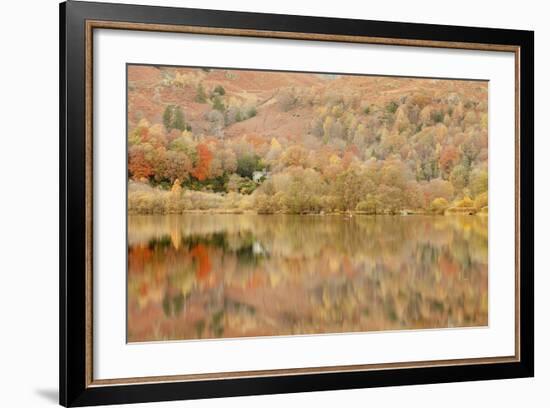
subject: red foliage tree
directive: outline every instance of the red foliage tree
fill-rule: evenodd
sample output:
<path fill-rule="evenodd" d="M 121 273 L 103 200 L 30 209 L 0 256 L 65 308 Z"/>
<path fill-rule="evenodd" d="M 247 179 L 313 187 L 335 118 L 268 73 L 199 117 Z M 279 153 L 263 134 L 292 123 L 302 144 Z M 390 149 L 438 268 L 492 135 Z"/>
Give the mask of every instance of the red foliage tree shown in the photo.
<path fill-rule="evenodd" d="M 197 154 L 197 160 L 196 164 L 191 173 L 194 177 L 200 181 L 202 181 L 208 178 L 210 174 L 210 164 L 213 158 L 213 154 L 205 143 L 199 143 L 196 148 Z"/>
<path fill-rule="evenodd" d="M 459 154 L 458 150 L 455 146 L 449 145 L 451 146 L 445 146 L 442 150 L 440 154 L 439 161 L 439 166 L 444 175 L 448 175 L 459 158 Z"/>

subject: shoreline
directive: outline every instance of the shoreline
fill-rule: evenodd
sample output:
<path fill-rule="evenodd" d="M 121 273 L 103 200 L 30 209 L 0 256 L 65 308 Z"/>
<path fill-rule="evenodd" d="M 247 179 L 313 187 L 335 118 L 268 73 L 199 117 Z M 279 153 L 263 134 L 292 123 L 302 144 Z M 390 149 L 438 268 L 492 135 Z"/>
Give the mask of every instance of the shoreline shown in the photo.
<path fill-rule="evenodd" d="M 415 211 L 395 213 L 373 213 L 358 211 L 348 211 L 344 212 L 340 211 L 330 212 L 306 212 L 302 213 L 282 212 L 259 212 L 252 210 L 230 209 L 197 209 L 195 210 L 186 210 L 175 212 L 127 212 L 127 215 L 172 215 L 195 214 L 214 214 L 237 215 L 262 215 L 266 216 L 275 215 L 289 215 L 312 216 L 324 217 L 325 216 L 337 216 L 349 218 L 355 216 L 388 216 L 397 217 L 420 216 L 488 216 L 488 212 L 478 211 L 457 211 L 454 209 L 449 209 L 443 213 L 439 213 L 426 211 Z"/>

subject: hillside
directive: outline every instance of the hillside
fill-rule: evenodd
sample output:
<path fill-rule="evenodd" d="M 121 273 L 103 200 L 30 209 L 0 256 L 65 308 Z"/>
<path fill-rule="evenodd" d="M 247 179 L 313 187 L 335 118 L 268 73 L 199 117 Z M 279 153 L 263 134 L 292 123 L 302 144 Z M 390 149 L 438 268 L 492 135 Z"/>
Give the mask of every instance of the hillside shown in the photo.
<path fill-rule="evenodd" d="M 482 209 L 487 206 L 488 119 L 487 114 L 488 83 L 479 81 L 444 80 L 369 76 L 146 66 L 129 65 L 128 70 L 128 128 L 130 193 L 130 210 L 137 212 L 176 212 L 199 209 L 249 209 L 261 212 L 305 212 L 358 210 L 371 213 L 399 211 L 405 209 L 441 212 L 449 207 Z"/>

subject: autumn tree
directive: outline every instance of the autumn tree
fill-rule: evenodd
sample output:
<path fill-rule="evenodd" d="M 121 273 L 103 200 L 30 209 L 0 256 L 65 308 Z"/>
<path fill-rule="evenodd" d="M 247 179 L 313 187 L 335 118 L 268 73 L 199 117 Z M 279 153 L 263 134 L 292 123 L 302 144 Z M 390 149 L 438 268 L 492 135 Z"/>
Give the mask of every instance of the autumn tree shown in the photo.
<path fill-rule="evenodd" d="M 398 212 L 398 211 L 406 206 L 405 200 L 404 199 L 403 192 L 400 188 L 393 186 L 384 184 L 378 187 L 377 192 L 377 199 L 381 207 L 386 210 L 393 214 Z"/>
<path fill-rule="evenodd" d="M 357 211 L 364 212 L 368 214 L 375 214 L 381 209 L 380 207 L 381 205 L 376 194 L 368 193 L 364 200 L 360 201 L 355 208 Z"/>
<path fill-rule="evenodd" d="M 128 153 L 128 166 L 129 176 L 135 180 L 148 179 L 153 173 L 152 156 L 151 149 L 150 145 L 140 145 L 138 146 L 130 146 Z"/>
<path fill-rule="evenodd" d="M 448 146 L 443 147 L 440 154 L 439 161 L 439 166 L 444 177 L 448 178 L 449 175 L 459 158 L 459 151 L 455 146 L 451 145 L 446 145 Z"/>
<path fill-rule="evenodd" d="M 220 155 L 215 152 L 210 162 L 209 171 L 208 170 L 209 178 L 216 178 L 222 176 L 224 172 L 223 169 L 222 165 L 223 165 Z"/>
<path fill-rule="evenodd" d="M 197 153 L 197 157 L 195 165 L 191 173 L 193 177 L 200 181 L 204 181 L 206 179 L 210 176 L 210 164 L 212 160 L 213 156 L 207 145 L 204 143 L 199 143 L 196 148 Z"/>
<path fill-rule="evenodd" d="M 477 169 L 471 172 L 469 182 L 469 186 L 470 192 L 472 196 L 476 196 L 480 194 L 488 191 L 488 172 L 484 169 Z"/>
<path fill-rule="evenodd" d="M 430 205 L 430 210 L 435 213 L 439 214 L 443 214 L 448 207 L 449 207 L 449 203 L 445 198 L 439 197 L 433 200 Z"/>
<path fill-rule="evenodd" d="M 166 167 L 166 156 L 167 152 L 165 147 L 162 145 L 158 145 L 158 147 L 154 148 L 150 155 L 150 160 L 152 167 L 152 173 L 153 179 L 157 182 L 162 182 L 165 177 Z"/>
<path fill-rule="evenodd" d="M 300 145 L 292 145 L 286 149 L 281 158 L 282 162 L 285 166 L 298 166 L 307 167 L 308 152 Z"/>
<path fill-rule="evenodd" d="M 438 179 L 433 179 L 428 182 L 423 184 L 422 187 L 423 193 L 427 204 L 431 203 L 434 199 L 438 198 L 442 198 L 450 202 L 453 199 L 455 191 L 452 183 L 440 178 L 436 178 Z"/>
<path fill-rule="evenodd" d="M 221 161 L 223 170 L 227 173 L 231 174 L 236 172 L 237 168 L 237 159 L 236 155 L 233 150 L 229 148 L 225 148 L 219 152 L 219 156 Z"/>
<path fill-rule="evenodd" d="M 350 166 L 349 168 L 337 176 L 334 185 L 335 192 L 339 199 L 340 205 L 342 210 L 351 210 L 355 209 L 357 205 L 366 195 L 369 189 L 372 188 L 368 183 L 363 176 L 364 174 L 358 166 Z"/>
<path fill-rule="evenodd" d="M 454 185 L 455 192 L 460 193 L 465 189 L 469 182 L 469 170 L 464 164 L 458 164 L 452 171 L 449 178 L 450 182 Z"/>
<path fill-rule="evenodd" d="M 180 151 L 167 151 L 165 159 L 165 175 L 167 179 L 173 182 L 177 179 L 181 181 L 188 179 L 191 171 L 192 171 L 192 162 L 188 155 L 184 152 Z"/>
<path fill-rule="evenodd" d="M 471 139 L 462 144 L 461 153 L 462 151 L 462 164 L 469 172 L 476 158 L 479 153 L 479 148 L 476 147 L 474 141 Z"/>
<path fill-rule="evenodd" d="M 310 169 L 295 168 L 292 172 L 290 183 L 285 189 L 285 193 L 283 197 L 283 203 L 289 212 L 293 213 L 316 212 L 321 211 L 321 203 L 320 199 L 325 193 L 326 186 L 321 176 L 317 171 Z"/>

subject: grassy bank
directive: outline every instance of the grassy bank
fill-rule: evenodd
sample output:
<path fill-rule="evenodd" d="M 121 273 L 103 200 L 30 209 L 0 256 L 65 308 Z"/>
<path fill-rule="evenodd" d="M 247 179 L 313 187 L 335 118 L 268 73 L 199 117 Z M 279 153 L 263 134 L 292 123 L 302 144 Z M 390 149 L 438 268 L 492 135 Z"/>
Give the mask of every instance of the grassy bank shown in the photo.
<path fill-rule="evenodd" d="M 383 215 L 441 215 L 462 214 L 466 215 L 481 214 L 487 214 L 486 200 L 481 200 L 477 203 L 467 198 L 451 203 L 436 200 L 427 208 L 385 208 L 377 205 L 376 200 L 360 202 L 354 210 L 339 206 L 338 200 L 334 197 L 315 197 L 293 196 L 282 194 L 269 195 L 259 192 L 251 194 L 245 194 L 233 192 L 225 193 L 219 193 L 188 190 L 177 186 L 169 190 L 152 187 L 148 184 L 129 181 L 128 187 L 128 214 L 173 214 L 199 212 L 236 214 L 247 213 L 271 214 L 338 215 Z"/>

